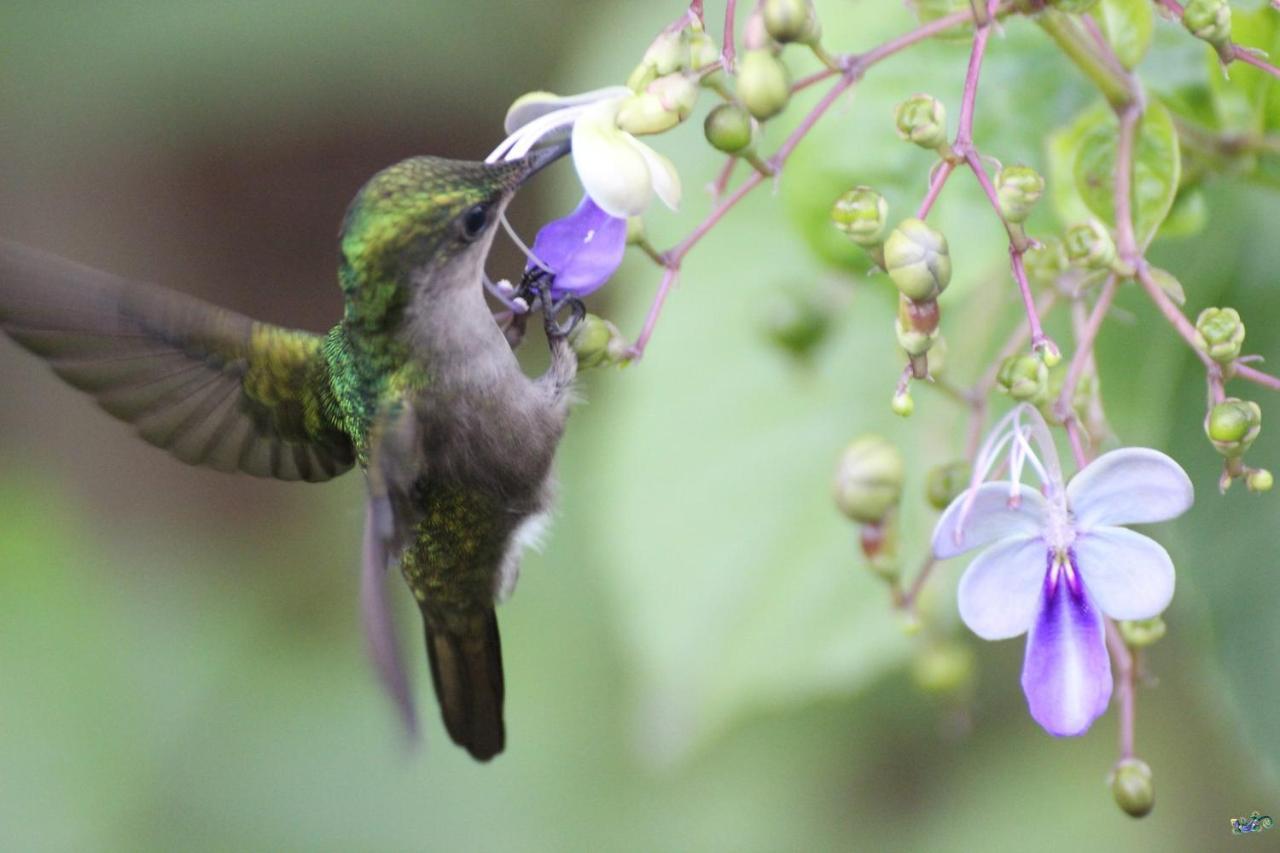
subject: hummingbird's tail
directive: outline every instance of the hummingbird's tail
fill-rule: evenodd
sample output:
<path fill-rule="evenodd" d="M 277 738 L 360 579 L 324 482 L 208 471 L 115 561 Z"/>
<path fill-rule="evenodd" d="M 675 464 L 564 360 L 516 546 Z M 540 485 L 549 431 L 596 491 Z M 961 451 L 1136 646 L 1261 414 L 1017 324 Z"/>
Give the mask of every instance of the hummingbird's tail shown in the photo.
<path fill-rule="evenodd" d="M 463 747 L 478 761 L 487 761 L 502 751 L 505 744 L 505 729 L 503 719 L 504 683 L 500 640 L 496 616 L 491 607 L 469 620 L 464 631 L 459 631 L 424 616 L 427 649 L 433 681 L 446 729 L 454 742 Z"/>

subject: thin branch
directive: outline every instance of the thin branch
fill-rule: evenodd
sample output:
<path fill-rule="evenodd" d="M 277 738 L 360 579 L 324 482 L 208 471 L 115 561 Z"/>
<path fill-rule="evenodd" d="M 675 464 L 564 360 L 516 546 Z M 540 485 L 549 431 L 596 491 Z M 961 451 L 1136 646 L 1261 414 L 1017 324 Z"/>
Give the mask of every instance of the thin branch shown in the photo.
<path fill-rule="evenodd" d="M 1132 652 L 1125 643 L 1114 622 L 1108 618 L 1105 622 L 1106 642 L 1114 663 L 1114 675 L 1119 707 L 1119 751 L 1121 760 L 1134 757 L 1136 703 L 1135 677 L 1136 673 Z"/>

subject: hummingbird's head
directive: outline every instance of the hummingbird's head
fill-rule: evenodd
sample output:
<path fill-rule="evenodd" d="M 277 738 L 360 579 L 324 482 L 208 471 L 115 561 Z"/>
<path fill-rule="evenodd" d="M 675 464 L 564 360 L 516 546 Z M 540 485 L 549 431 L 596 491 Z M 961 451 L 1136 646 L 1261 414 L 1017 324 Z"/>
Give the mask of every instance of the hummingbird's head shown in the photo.
<path fill-rule="evenodd" d="M 412 287 L 478 286 L 499 219 L 510 199 L 528 178 L 566 153 L 568 144 L 537 150 L 522 160 L 490 164 L 425 156 L 408 159 L 379 172 L 358 192 L 347 211 L 340 234 L 343 267 L 342 284 L 351 308 L 353 300 L 384 316 L 391 307 L 386 300 L 406 298 Z"/>

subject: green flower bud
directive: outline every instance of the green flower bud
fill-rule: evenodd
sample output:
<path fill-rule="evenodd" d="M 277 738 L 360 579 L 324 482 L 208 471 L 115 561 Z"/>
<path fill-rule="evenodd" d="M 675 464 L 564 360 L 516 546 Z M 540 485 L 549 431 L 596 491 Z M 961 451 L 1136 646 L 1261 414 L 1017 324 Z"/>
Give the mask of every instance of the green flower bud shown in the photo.
<path fill-rule="evenodd" d="M 1033 169 L 1026 166 L 1012 166 L 1001 169 L 996 175 L 995 184 L 1002 214 L 1009 222 L 1020 223 L 1025 221 L 1044 192 L 1045 184 L 1044 178 Z"/>
<path fill-rule="evenodd" d="M 913 659 L 912 672 L 913 679 L 918 688 L 925 692 L 939 694 L 950 694 L 970 685 L 974 672 L 974 655 L 969 647 L 954 642 L 943 645 L 933 645 L 925 648 Z"/>
<path fill-rule="evenodd" d="M 642 62 L 635 67 L 629 76 L 626 83 L 627 87 L 638 93 L 643 92 L 648 85 L 657 78 L 658 74 L 656 68 L 651 64 L 646 62 Z"/>
<path fill-rule="evenodd" d="M 928 473 L 926 483 L 926 498 L 930 506 L 940 511 L 945 509 L 952 501 L 968 487 L 972 472 L 969 463 L 960 461 L 934 467 Z"/>
<path fill-rule="evenodd" d="M 1087 13 L 1097 4 L 1098 0 L 1050 0 L 1050 5 L 1054 8 L 1064 13 L 1081 15 Z"/>
<path fill-rule="evenodd" d="M 1231 41 L 1231 8 L 1226 0 L 1188 0 L 1183 9 L 1182 20 L 1183 25 L 1192 35 L 1217 47 L 1223 47 Z"/>
<path fill-rule="evenodd" d="M 1066 233 L 1064 243 L 1068 258 L 1072 263 L 1091 269 L 1108 269 L 1116 259 L 1116 247 L 1108 230 L 1097 219 L 1070 227 Z"/>
<path fill-rule="evenodd" d="M 790 98 L 790 78 L 786 68 L 768 49 L 748 50 L 738 61 L 737 92 L 742 102 L 757 120 L 764 121 L 782 112 Z"/>
<path fill-rule="evenodd" d="M 1154 793 L 1152 781 L 1152 773 L 1147 763 L 1135 758 L 1129 758 L 1123 760 L 1116 766 L 1111 783 L 1113 795 L 1117 804 L 1129 815 L 1136 818 L 1146 816 L 1154 807 Z"/>
<path fill-rule="evenodd" d="M 1240 354 L 1246 333 L 1246 329 L 1236 309 L 1211 307 L 1203 310 L 1196 319 L 1196 345 L 1216 362 L 1225 365 L 1234 361 Z"/>
<path fill-rule="evenodd" d="M 577 356 L 580 368 L 589 368 L 617 362 L 620 351 L 618 343 L 624 341 L 618 329 L 612 323 L 589 312 L 571 331 L 569 337 L 570 344 Z"/>
<path fill-rule="evenodd" d="M 904 462 L 897 448 L 885 438 L 875 435 L 866 435 L 852 442 L 840 457 L 833 485 L 833 494 L 836 505 L 851 520 L 865 524 L 873 524 L 883 521 L 892 508 L 898 504 L 901 498 L 904 479 Z"/>
<path fill-rule="evenodd" d="M 618 127 L 627 132 L 638 135 L 661 133 L 679 124 L 679 117 L 675 112 L 667 109 L 658 96 L 647 91 L 629 97 L 623 102 L 618 112 L 616 122 Z"/>
<path fill-rule="evenodd" d="M 755 121 L 746 110 L 735 104 L 724 103 L 717 106 L 708 113 L 704 123 L 704 131 L 707 139 L 713 147 L 725 153 L 736 154 L 749 149 L 755 141 Z"/>
<path fill-rule="evenodd" d="M 1158 616 L 1142 620 L 1123 620 L 1118 622 L 1118 628 L 1127 646 L 1134 648 L 1142 648 L 1151 646 L 1162 638 L 1165 634 L 1167 629 L 1163 619 Z"/>
<path fill-rule="evenodd" d="M 1055 403 L 1061 395 L 1069 367 L 1061 362 L 1049 368 L 1047 390 L 1045 394 L 1034 402 L 1043 416 L 1050 424 L 1059 425 L 1063 423 L 1055 410 Z M 1078 416 L 1087 412 L 1092 401 L 1097 397 L 1099 389 L 1097 373 L 1086 372 L 1078 380 L 1070 402 L 1072 411 Z"/>
<path fill-rule="evenodd" d="M 881 241 L 885 226 L 888 210 L 887 202 L 881 194 L 866 186 L 858 186 L 843 193 L 836 201 L 832 208 L 831 217 L 837 229 L 849 236 L 851 240 L 865 247 L 877 246 Z"/>
<path fill-rule="evenodd" d="M 688 68 L 690 63 L 690 40 L 688 31 L 684 29 L 678 31 L 662 33 L 652 42 L 642 58 L 642 63 L 652 66 L 657 76 L 663 76 Z"/>
<path fill-rule="evenodd" d="M 689 37 L 689 49 L 690 55 L 689 68 L 694 71 L 698 71 L 711 65 L 721 58 L 721 49 L 706 31 L 699 30 L 691 33 Z"/>
<path fill-rule="evenodd" d="M 767 317 L 766 332 L 771 342 L 797 358 L 807 358 L 827 336 L 831 328 L 831 311 L 816 296 L 791 289 L 780 290 L 771 305 Z"/>
<path fill-rule="evenodd" d="M 677 116 L 679 121 L 685 120 L 691 113 L 696 103 L 700 90 L 698 82 L 695 76 L 682 73 L 677 73 L 660 77 L 650 84 L 646 91 L 657 96 L 663 107 Z"/>
<path fill-rule="evenodd" d="M 940 334 L 939 330 L 935 328 L 932 332 L 921 331 L 904 324 L 900 317 L 895 319 L 895 332 L 898 345 L 910 356 L 921 356 L 928 352 L 933 346 Z"/>
<path fill-rule="evenodd" d="M 766 30 L 771 37 L 780 43 L 797 42 L 807 44 L 815 44 L 821 37 L 821 27 L 811 0 L 765 0 L 762 11 L 764 25 Z"/>
<path fill-rule="evenodd" d="M 1047 237 L 1023 254 L 1024 267 L 1030 280 L 1039 285 L 1048 286 L 1054 284 L 1068 268 L 1069 264 L 1062 241 L 1055 237 Z"/>
<path fill-rule="evenodd" d="M 942 103 L 932 96 L 925 94 L 917 94 L 900 103 L 896 110 L 896 126 L 899 137 L 929 150 L 936 150 L 947 143 L 945 109 Z"/>
<path fill-rule="evenodd" d="M 1045 397 L 1048 389 L 1048 369 L 1040 357 L 1032 354 L 1013 355 L 1004 360 L 997 375 L 997 381 L 1002 390 L 1018 401 L 1033 401 Z"/>
<path fill-rule="evenodd" d="M 1174 302 L 1180 306 L 1185 304 L 1186 300 L 1185 292 L 1180 282 L 1174 275 L 1163 269 L 1152 267 L 1147 271 L 1150 277 L 1160 289 Z"/>
<path fill-rule="evenodd" d="M 1219 453 L 1228 459 L 1237 458 L 1243 455 L 1256 439 L 1260 431 L 1262 416 L 1260 407 L 1255 402 L 1242 400 L 1237 398 L 1228 398 L 1212 408 L 1206 416 L 1205 423 L 1206 435 Z"/>
<path fill-rule="evenodd" d="M 915 302 L 900 295 L 895 326 L 895 331 L 898 343 L 908 356 L 915 357 L 921 356 L 931 350 L 940 336 L 939 322 L 940 314 L 936 300 L 927 300 L 923 302 Z"/>
<path fill-rule="evenodd" d="M 1269 492 L 1272 488 L 1274 484 L 1274 478 L 1270 471 L 1266 469 L 1256 469 L 1249 472 L 1246 477 L 1246 485 L 1249 491 L 1256 493 L 1262 493 Z"/>
<path fill-rule="evenodd" d="M 895 394 L 891 401 L 891 411 L 898 416 L 906 418 L 911 416 L 914 411 L 914 401 L 909 392 L 904 390 Z"/>
<path fill-rule="evenodd" d="M 951 264 L 946 237 L 919 219 L 909 218 L 899 223 L 884 244 L 885 266 L 893 282 L 902 294 L 917 303 L 936 298 L 948 286 L 951 276 Z"/>

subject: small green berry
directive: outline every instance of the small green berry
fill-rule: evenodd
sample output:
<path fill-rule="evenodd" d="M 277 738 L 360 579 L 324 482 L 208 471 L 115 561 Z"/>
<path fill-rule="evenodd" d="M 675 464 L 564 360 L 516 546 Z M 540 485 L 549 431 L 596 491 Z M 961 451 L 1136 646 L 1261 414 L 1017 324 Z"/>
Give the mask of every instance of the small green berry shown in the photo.
<path fill-rule="evenodd" d="M 763 20 L 766 31 L 774 40 L 784 44 L 794 42 L 814 45 L 821 37 L 821 27 L 811 0 L 765 0 L 762 11 Z"/>
<path fill-rule="evenodd" d="M 707 139 L 713 147 L 725 153 L 737 154 L 751 148 L 755 137 L 755 122 L 749 113 L 742 107 L 735 104 L 725 103 L 717 106 L 709 112 L 704 123 L 704 131 Z"/>
<path fill-rule="evenodd" d="M 891 402 L 891 409 L 893 413 L 901 417 L 910 417 L 914 411 L 914 401 L 909 392 L 903 391 L 894 395 Z"/>
<path fill-rule="evenodd" d="M 1142 648 L 1151 646 L 1162 638 L 1167 630 L 1166 624 L 1160 616 L 1140 620 L 1123 620 L 1118 622 L 1118 627 L 1126 645 L 1135 648 Z"/>
<path fill-rule="evenodd" d="M 1273 476 L 1269 470 L 1265 469 L 1256 469 L 1249 472 L 1246 478 L 1246 485 L 1249 491 L 1256 493 L 1265 493 L 1270 491 L 1274 484 Z"/>
<path fill-rule="evenodd" d="M 926 497 L 930 506 L 940 511 L 944 509 L 968 487 L 971 476 L 971 468 L 968 462 L 954 462 L 934 467 L 928 473 L 926 483 Z"/>
<path fill-rule="evenodd" d="M 782 112 L 788 104 L 790 97 L 790 78 L 785 66 L 768 49 L 748 50 L 738 61 L 737 92 L 742 102 L 757 120 L 764 121 Z"/>
<path fill-rule="evenodd" d="M 1116 803 L 1129 815 L 1136 818 L 1149 814 L 1154 805 L 1154 792 L 1150 767 L 1140 759 L 1129 758 L 1120 762 L 1115 769 L 1112 781 L 1112 790 Z"/>
<path fill-rule="evenodd" d="M 1260 431 L 1262 417 L 1261 410 L 1257 403 L 1236 398 L 1228 398 L 1213 407 L 1205 418 L 1205 431 L 1208 438 L 1220 454 L 1229 459 L 1241 457 L 1256 439 Z"/>
<path fill-rule="evenodd" d="M 897 448 L 885 438 L 875 435 L 868 435 L 857 439 L 846 448 L 838 463 L 833 488 L 833 494 L 837 507 L 851 520 L 865 524 L 881 523 L 901 498 L 904 479 L 904 462 Z"/>

